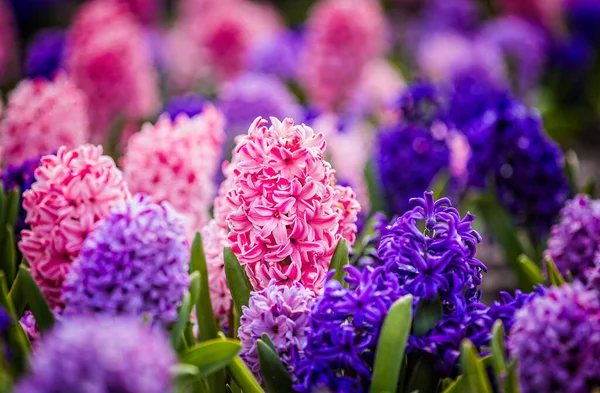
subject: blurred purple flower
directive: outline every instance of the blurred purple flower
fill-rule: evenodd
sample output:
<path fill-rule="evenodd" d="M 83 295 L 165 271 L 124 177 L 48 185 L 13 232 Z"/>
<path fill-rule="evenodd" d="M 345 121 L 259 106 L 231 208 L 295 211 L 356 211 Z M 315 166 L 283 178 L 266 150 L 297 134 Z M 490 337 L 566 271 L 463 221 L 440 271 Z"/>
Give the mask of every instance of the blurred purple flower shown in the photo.
<path fill-rule="evenodd" d="M 251 56 L 250 70 L 254 72 L 270 74 L 282 79 L 291 81 L 296 79 L 298 68 L 300 64 L 298 60 L 298 53 L 301 53 L 304 42 L 304 34 L 302 30 L 297 31 L 289 30 L 285 30 L 274 35 L 268 36 L 257 44 Z"/>
<path fill-rule="evenodd" d="M 25 73 L 28 78 L 42 77 L 51 80 L 62 67 L 63 50 L 65 46 L 66 31 L 58 29 L 47 29 L 40 32 L 36 35 L 28 46 L 25 62 Z"/>
<path fill-rule="evenodd" d="M 186 114 L 190 118 L 203 112 L 205 104 L 208 103 L 206 99 L 199 95 L 193 94 L 188 94 L 186 95 L 171 97 L 166 103 L 162 111 L 164 113 L 168 113 L 172 121 L 175 121 L 178 114 L 182 113 Z"/>

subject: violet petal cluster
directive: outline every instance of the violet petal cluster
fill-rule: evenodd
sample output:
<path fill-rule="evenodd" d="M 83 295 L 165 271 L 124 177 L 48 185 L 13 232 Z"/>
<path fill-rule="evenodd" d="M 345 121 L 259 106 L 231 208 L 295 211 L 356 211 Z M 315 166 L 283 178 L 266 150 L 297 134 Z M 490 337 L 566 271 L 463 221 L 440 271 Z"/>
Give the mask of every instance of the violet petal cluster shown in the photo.
<path fill-rule="evenodd" d="M 600 201 L 591 199 L 586 195 L 576 195 L 573 200 L 568 200 L 560 212 L 560 221 L 552 227 L 548 241 L 548 247 L 545 254 L 552 259 L 559 270 L 565 277 L 570 273 L 574 279 L 585 280 L 588 270 L 594 267 L 596 258 L 600 249 Z"/>
<path fill-rule="evenodd" d="M 42 31 L 35 36 L 32 42 L 28 45 L 25 62 L 25 72 L 28 78 L 43 77 L 51 80 L 62 67 L 63 56 L 66 34 L 65 30 L 55 29 L 48 29 Z"/>
<path fill-rule="evenodd" d="M 597 292 L 586 289 L 582 284 L 576 282 L 549 289 L 544 295 L 535 298 L 516 313 L 508 344 L 511 353 L 518 359 L 517 368 L 522 393 L 545 392 L 549 393 L 562 392 L 585 393 L 600 387 L 600 303 Z"/>
<path fill-rule="evenodd" d="M 273 279 L 266 288 L 260 291 L 252 292 L 248 306 L 244 306 L 238 331 L 238 336 L 242 345 L 240 355 L 256 376 L 260 378 L 260 368 L 256 341 L 266 333 L 273 343 L 282 362 L 292 376 L 295 369 L 294 359 L 303 358 L 307 340 L 307 334 L 310 311 L 314 301 L 314 293 L 303 287 L 299 282 L 289 287 L 277 285 Z"/>
<path fill-rule="evenodd" d="M 382 324 L 389 309 L 394 302 L 406 293 L 394 276 L 386 273 L 383 267 L 373 268 L 368 266 L 361 271 L 352 266 L 347 266 L 345 279 L 350 288 L 344 288 L 340 282 L 330 279 L 326 281 L 324 293 L 318 297 L 309 317 L 309 329 L 304 359 L 300 360 L 296 367 L 296 376 L 298 380 L 294 387 L 299 393 L 312 393 L 321 388 L 334 393 L 352 392 L 361 393 L 369 391 L 376 348 Z"/>
<path fill-rule="evenodd" d="M 146 318 L 152 323 L 167 326 L 177 319 L 177 308 L 189 284 L 188 268 L 189 254 L 189 245 L 186 239 L 183 219 L 169 203 L 153 204 L 148 196 L 138 194 L 127 202 L 115 206 L 111 212 L 86 239 L 78 257 L 63 285 L 63 299 L 66 315 L 82 315 L 95 314 L 136 316 Z"/>
<path fill-rule="evenodd" d="M 481 242 L 481 236 L 471 227 L 474 217 L 470 212 L 463 219 L 447 197 L 434 201 L 433 192 L 425 192 L 423 198 L 410 199 L 414 207 L 389 226 L 389 233 L 382 237 L 378 251 L 381 258 L 392 272 L 397 275 L 405 289 L 417 297 L 430 301 L 437 297 L 441 299 L 443 304 L 451 309 L 464 310 L 470 300 L 467 296 L 474 296 L 484 274 L 487 270 L 484 264 L 475 257 L 477 243 Z M 425 223 L 425 231 L 421 231 L 420 223 Z"/>
<path fill-rule="evenodd" d="M 177 363 L 176 357 L 166 337 L 158 330 L 151 330 L 136 320 L 120 318 L 74 318 L 65 320 L 42 338 L 32 360 L 30 373 L 17 384 L 15 391 L 21 393 L 80 392 L 169 393 L 173 389 L 172 369 Z"/>
<path fill-rule="evenodd" d="M 205 98 L 195 94 L 187 94 L 173 97 L 166 102 L 162 112 L 164 113 L 168 113 L 172 121 L 175 121 L 178 115 L 182 113 L 186 115 L 190 118 L 202 113 L 207 102 Z"/>

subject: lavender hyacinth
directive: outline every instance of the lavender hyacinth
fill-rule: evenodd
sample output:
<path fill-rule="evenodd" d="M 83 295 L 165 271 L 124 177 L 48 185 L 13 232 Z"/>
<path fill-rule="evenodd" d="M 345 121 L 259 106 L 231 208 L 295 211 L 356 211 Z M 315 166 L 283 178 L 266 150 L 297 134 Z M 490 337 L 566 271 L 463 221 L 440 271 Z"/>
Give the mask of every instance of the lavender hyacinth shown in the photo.
<path fill-rule="evenodd" d="M 444 198 L 434 201 L 433 192 L 425 192 L 423 198 L 415 198 L 410 201 L 414 207 L 389 226 L 389 233 L 382 238 L 378 251 L 380 257 L 389 269 L 397 275 L 406 290 L 416 296 L 431 301 L 438 295 L 445 306 L 461 311 L 465 309 L 471 297 L 475 296 L 477 288 L 481 282 L 483 274 L 487 269 L 484 264 L 475 257 L 477 243 L 481 242 L 481 237 L 471 226 L 475 216 L 468 214 L 462 219 L 457 209 L 453 208 L 449 199 Z M 425 233 L 421 232 L 419 225 L 422 220 L 425 225 Z"/>
<path fill-rule="evenodd" d="M 16 393 L 89 392 L 156 393 L 170 393 L 173 387 L 171 369 L 176 363 L 176 358 L 166 338 L 157 330 L 151 330 L 133 319 L 114 318 L 77 318 L 65 320 L 42 339 L 32 360 L 30 373 L 19 382 L 15 389 Z"/>
<path fill-rule="evenodd" d="M 544 295 L 535 298 L 516 313 L 515 322 L 510 332 L 509 345 L 511 352 L 518 360 L 517 365 L 520 384 L 522 393 L 557 392 L 588 393 L 600 386 L 600 304 L 597 293 L 586 289 L 580 282 L 551 288 Z"/>
<path fill-rule="evenodd" d="M 256 376 L 260 379 L 260 370 L 256 341 L 261 338 L 263 333 L 267 333 L 274 345 L 280 358 L 290 374 L 294 374 L 294 364 L 292 360 L 303 357 L 306 340 L 307 327 L 310 310 L 314 301 L 314 294 L 297 282 L 291 287 L 276 285 L 273 279 L 270 284 L 263 291 L 252 292 L 248 306 L 243 306 L 243 314 L 240 319 L 240 326 L 238 330 L 238 335 L 242 344 L 240 355 Z"/>
<path fill-rule="evenodd" d="M 561 273 L 566 277 L 569 272 L 576 279 L 584 280 L 588 270 L 594 267 L 594 260 L 600 250 L 600 201 L 591 199 L 586 195 L 577 195 L 574 199 L 567 202 L 560 212 L 560 221 L 552 227 L 546 255 L 552 259 Z"/>
<path fill-rule="evenodd" d="M 255 72 L 273 75 L 284 80 L 296 80 L 299 64 L 298 59 L 298 55 L 301 51 L 304 43 L 304 36 L 302 31 L 287 30 L 274 35 L 272 35 L 259 42 L 251 56 L 251 60 L 250 69 Z"/>
<path fill-rule="evenodd" d="M 65 46 L 66 31 L 58 29 L 49 29 L 42 31 L 36 35 L 27 49 L 25 64 L 25 72 L 28 78 L 43 77 L 51 80 L 57 72 L 62 66 L 63 51 Z"/>
<path fill-rule="evenodd" d="M 90 314 L 127 315 L 149 318 L 151 322 L 167 326 L 177 318 L 177 308 L 189 283 L 188 269 L 189 249 L 181 216 L 166 202 L 154 205 L 147 196 L 138 194 L 130 200 L 114 209 L 85 240 L 83 247 L 63 286 L 63 297 L 66 315 Z"/>

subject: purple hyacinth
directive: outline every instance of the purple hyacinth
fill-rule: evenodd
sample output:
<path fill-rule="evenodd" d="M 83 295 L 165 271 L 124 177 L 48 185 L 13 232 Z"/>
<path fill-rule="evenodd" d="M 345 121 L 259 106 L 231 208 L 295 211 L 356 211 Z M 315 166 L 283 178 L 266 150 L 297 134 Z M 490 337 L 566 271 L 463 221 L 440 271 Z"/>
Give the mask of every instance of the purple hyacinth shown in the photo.
<path fill-rule="evenodd" d="M 523 94 L 529 92 L 538 82 L 541 75 L 546 58 L 546 41 L 544 33 L 541 29 L 525 20 L 513 16 L 496 19 L 490 22 L 485 26 L 480 34 L 480 38 L 486 43 L 496 48 L 503 54 L 508 66 L 513 66 L 515 74 L 514 79 L 516 83 L 516 89 L 519 94 Z"/>
<path fill-rule="evenodd" d="M 528 293 L 524 293 L 519 290 L 515 291 L 514 295 L 504 291 L 500 292 L 500 300 L 494 301 L 489 309 L 488 314 L 493 321 L 500 319 L 503 322 L 506 334 L 508 334 L 514 323 L 514 316 L 517 310 L 521 309 L 525 305 L 537 296 L 545 294 L 546 288 L 540 285 L 534 288 L 534 292 Z"/>
<path fill-rule="evenodd" d="M 536 297 L 515 314 L 515 322 L 510 332 L 508 346 L 512 354 L 518 359 L 516 367 L 522 393 L 557 392 L 588 393 L 600 386 L 600 305 L 598 294 L 594 291 L 588 290 L 578 282 L 551 288 L 542 296 Z"/>
<path fill-rule="evenodd" d="M 163 113 L 168 113 L 173 122 L 179 114 L 183 113 L 190 117 L 195 116 L 203 112 L 207 100 L 200 96 L 195 94 L 186 94 L 188 95 L 177 96 L 170 98 L 165 105 L 163 109 Z"/>
<path fill-rule="evenodd" d="M 63 51 L 65 46 L 66 31 L 58 29 L 49 29 L 42 31 L 35 36 L 32 42 L 28 45 L 25 63 L 25 72 L 28 78 L 43 77 L 49 79 L 54 77 L 58 70 L 62 68 Z"/>
<path fill-rule="evenodd" d="M 391 275 L 387 275 L 383 267 L 373 268 L 367 267 L 361 271 L 352 266 L 347 266 L 345 279 L 350 288 L 344 288 L 340 282 L 331 279 L 331 272 L 326 281 L 324 292 L 317 300 L 309 317 L 309 330 L 304 359 L 300 360 L 296 367 L 296 374 L 298 381 L 294 387 L 300 393 L 313 393 L 322 387 L 333 393 L 354 392 L 359 393 L 368 392 L 370 383 L 375 353 L 382 324 L 389 309 L 394 302 L 406 293 L 399 285 L 398 280 Z"/>
<path fill-rule="evenodd" d="M 304 39 L 303 31 L 286 30 L 277 34 L 268 36 L 257 45 L 251 56 L 250 71 L 273 75 L 284 80 L 296 80 L 299 64 L 298 59 L 298 55 L 302 50 Z"/>
<path fill-rule="evenodd" d="M 287 117 L 294 118 L 300 118 L 303 112 L 297 100 L 282 82 L 273 76 L 248 73 L 224 85 L 219 95 L 219 106 L 228 122 L 228 130 L 234 135 L 245 132 L 256 117 L 261 116 L 265 118 L 272 116 L 282 119 Z"/>
<path fill-rule="evenodd" d="M 314 301 L 314 294 L 297 282 L 291 287 L 276 285 L 274 279 L 265 289 L 252 293 L 247 307 L 243 306 L 243 314 L 240 319 L 240 326 L 238 330 L 238 335 L 242 345 L 240 356 L 260 380 L 260 367 L 256 342 L 265 333 L 269 336 L 275 347 L 280 358 L 290 374 L 294 374 L 294 364 L 293 360 L 303 357 L 306 340 L 310 310 Z"/>
<path fill-rule="evenodd" d="M 428 127 L 432 125 L 432 123 L 443 115 L 445 102 L 442 94 L 436 86 L 427 82 L 416 82 L 408 87 L 400 96 L 392 109 L 397 111 L 403 123 L 416 124 Z"/>
<path fill-rule="evenodd" d="M 20 166 L 7 165 L 2 172 L 2 184 L 5 191 L 10 191 L 18 187 L 20 195 L 19 197 L 21 200 L 23 194 L 26 190 L 30 189 L 32 184 L 35 180 L 34 175 L 35 170 L 39 165 L 41 155 L 24 161 Z M 20 202 L 19 205 L 19 213 L 15 227 L 15 240 L 18 241 L 21 237 L 21 231 L 30 227 L 25 223 L 26 213 Z"/>
<path fill-rule="evenodd" d="M 75 318 L 65 320 L 42 338 L 33 358 L 29 375 L 25 376 L 16 386 L 15 393 L 90 392 L 163 393 L 172 392 L 172 367 L 176 365 L 176 358 L 166 338 L 160 331 L 143 326 L 135 319 L 113 318 Z"/>
<path fill-rule="evenodd" d="M 417 297 L 431 301 L 438 296 L 446 307 L 460 311 L 465 309 L 470 300 L 469 296 L 475 296 L 477 288 L 481 282 L 483 274 L 487 269 L 484 264 L 475 257 L 477 243 L 481 242 L 481 237 L 471 226 L 474 216 L 469 213 L 462 219 L 457 209 L 453 208 L 449 199 L 444 198 L 434 201 L 433 192 L 425 192 L 423 198 L 414 198 L 409 202 L 415 207 L 403 215 L 388 227 L 389 233 L 382 238 L 378 251 L 380 257 L 389 269 L 397 275 L 406 290 Z M 424 233 L 420 229 L 421 223 L 426 227 Z"/>
<path fill-rule="evenodd" d="M 588 270 L 594 267 L 595 258 L 600 250 L 600 201 L 591 199 L 586 195 L 577 195 L 574 199 L 566 202 L 560 213 L 560 221 L 552 227 L 548 244 L 546 255 L 552 259 L 561 273 L 566 277 L 569 271 L 574 279 L 584 280 Z"/>
<path fill-rule="evenodd" d="M 188 267 L 189 249 L 181 216 L 166 202 L 154 205 L 147 196 L 139 194 L 128 201 L 114 208 L 111 214 L 103 220 L 85 240 L 82 249 L 63 286 L 63 300 L 65 304 L 65 315 L 94 314 L 121 315 L 120 314 L 149 318 L 151 322 L 165 326 L 175 321 L 177 314 L 177 308 L 189 284 Z"/>

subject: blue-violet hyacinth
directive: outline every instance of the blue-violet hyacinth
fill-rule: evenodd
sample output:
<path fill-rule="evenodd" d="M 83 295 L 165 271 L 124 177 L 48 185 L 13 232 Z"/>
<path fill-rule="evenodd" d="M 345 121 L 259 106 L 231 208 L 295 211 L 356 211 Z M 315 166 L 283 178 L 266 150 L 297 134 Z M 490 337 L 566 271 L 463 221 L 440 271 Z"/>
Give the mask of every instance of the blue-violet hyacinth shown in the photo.
<path fill-rule="evenodd" d="M 66 315 L 93 314 L 128 315 L 148 318 L 151 322 L 165 326 L 175 321 L 177 314 L 177 308 L 189 284 L 188 267 L 189 247 L 185 234 L 182 217 L 166 202 L 154 205 L 146 195 L 138 194 L 128 201 L 116 206 L 112 211 L 85 240 L 79 255 L 63 285 L 63 297 Z"/>
<path fill-rule="evenodd" d="M 199 95 L 193 94 L 188 94 L 184 95 L 171 97 L 166 103 L 163 109 L 163 113 L 168 113 L 172 121 L 175 121 L 176 117 L 181 113 L 185 114 L 190 118 L 203 112 L 205 104 L 208 103 L 206 99 Z"/>
<path fill-rule="evenodd" d="M 591 199 L 586 195 L 576 195 L 573 200 L 567 201 L 561 210 L 559 222 L 552 227 L 548 241 L 548 247 L 545 254 L 552 259 L 559 271 L 566 277 L 569 272 L 575 279 L 584 280 L 588 270 L 594 267 L 595 258 L 600 250 L 600 201 Z"/>
<path fill-rule="evenodd" d="M 293 360 L 303 357 L 306 340 L 310 310 L 314 301 L 314 293 L 303 287 L 300 283 L 296 283 L 290 287 L 277 285 L 273 279 L 266 288 L 260 291 L 252 292 L 248 306 L 243 306 L 243 314 L 240 319 L 240 326 L 238 330 L 238 336 L 242 345 L 240 356 L 250 368 L 255 375 L 260 379 L 260 367 L 256 342 L 265 333 L 269 336 L 275 347 L 280 358 L 290 374 L 293 375 L 294 369 L 294 364 Z"/>
<path fill-rule="evenodd" d="M 31 188 L 32 183 L 35 181 L 34 175 L 35 169 L 39 166 L 41 155 L 24 161 L 20 166 L 7 165 L 2 172 L 2 184 L 6 192 L 10 191 L 18 187 L 20 196 L 18 197 L 21 199 L 22 193 Z M 30 227 L 25 223 L 26 213 L 20 202 L 19 205 L 19 213 L 15 227 L 15 239 L 18 241 L 21 237 L 21 231 Z"/>
<path fill-rule="evenodd" d="M 345 279 L 350 288 L 344 288 L 340 282 L 331 279 L 332 271 L 328 277 L 323 294 L 317 298 L 309 316 L 309 329 L 304 356 L 295 367 L 298 380 L 294 387 L 300 393 L 311 393 L 323 388 L 332 393 L 354 392 L 359 393 L 368 392 L 372 374 L 372 369 L 378 340 L 382 324 L 389 309 L 394 302 L 406 293 L 399 285 L 398 280 L 390 275 L 386 275 L 383 267 L 372 268 L 368 266 L 361 271 L 352 266 L 345 266 L 346 275 Z"/>
<path fill-rule="evenodd" d="M 515 322 L 510 332 L 508 346 L 512 354 L 518 359 L 517 368 L 522 393 L 557 393 L 561 392 L 584 393 L 592 392 L 600 386 L 600 303 L 597 292 L 585 288 L 580 282 L 551 288 L 542 296 L 536 297 L 515 314 Z"/>
<path fill-rule="evenodd" d="M 126 318 L 75 318 L 65 320 L 42 338 L 33 358 L 29 374 L 18 383 L 15 390 L 16 393 L 89 392 L 154 393 L 169 393 L 173 390 L 172 369 L 178 361 L 166 337 L 158 330 L 141 325 L 139 321 Z"/>
<path fill-rule="evenodd" d="M 389 269 L 399 277 L 401 283 L 407 291 L 420 298 L 431 301 L 438 297 L 446 308 L 461 310 L 465 309 L 470 297 L 474 297 L 483 275 L 487 270 L 484 264 L 475 257 L 477 243 L 481 242 L 481 236 L 471 227 L 474 217 L 470 212 L 463 219 L 447 197 L 434 201 L 433 192 L 425 192 L 423 198 L 413 198 L 410 202 L 414 207 L 399 218 L 387 228 L 389 233 L 382 238 L 378 251 L 380 257 Z M 423 222 L 425 231 L 419 228 Z"/>
<path fill-rule="evenodd" d="M 28 45 L 25 62 L 25 73 L 28 78 L 43 77 L 51 80 L 62 67 L 63 51 L 65 45 L 66 31 L 58 29 L 48 29 L 42 31 L 35 36 L 32 42 Z"/>

